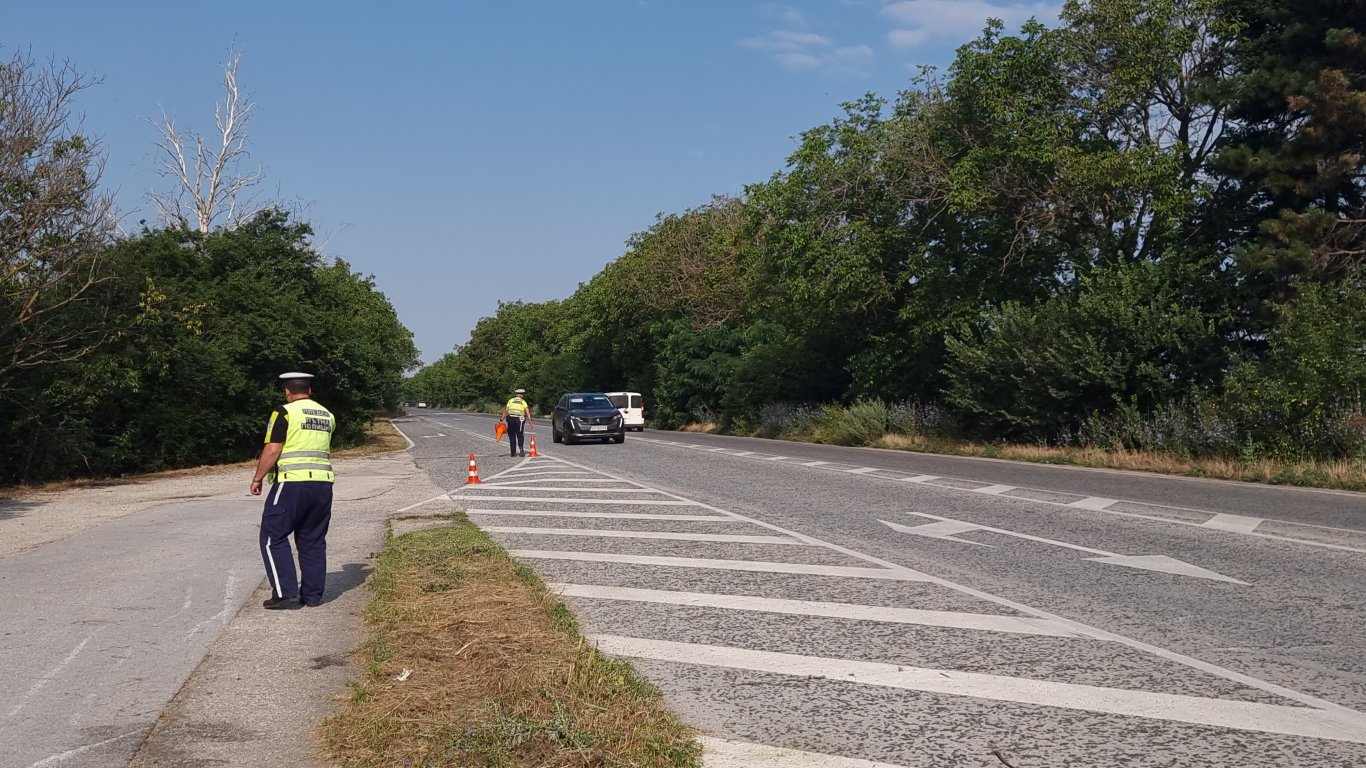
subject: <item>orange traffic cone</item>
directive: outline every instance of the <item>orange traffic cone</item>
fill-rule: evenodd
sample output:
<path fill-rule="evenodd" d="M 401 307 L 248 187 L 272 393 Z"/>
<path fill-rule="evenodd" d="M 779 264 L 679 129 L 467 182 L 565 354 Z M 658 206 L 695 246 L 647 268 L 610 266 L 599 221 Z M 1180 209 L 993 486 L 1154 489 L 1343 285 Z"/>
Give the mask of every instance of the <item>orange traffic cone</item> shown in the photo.
<path fill-rule="evenodd" d="M 475 459 L 475 455 L 472 451 L 469 458 L 469 473 L 466 485 L 467 484 L 477 484 L 481 483 L 478 473 Z"/>
<path fill-rule="evenodd" d="M 539 455 L 536 448 L 535 434 L 531 432 L 530 437 L 530 446 L 529 451 L 527 455 L 529 457 L 538 457 Z"/>

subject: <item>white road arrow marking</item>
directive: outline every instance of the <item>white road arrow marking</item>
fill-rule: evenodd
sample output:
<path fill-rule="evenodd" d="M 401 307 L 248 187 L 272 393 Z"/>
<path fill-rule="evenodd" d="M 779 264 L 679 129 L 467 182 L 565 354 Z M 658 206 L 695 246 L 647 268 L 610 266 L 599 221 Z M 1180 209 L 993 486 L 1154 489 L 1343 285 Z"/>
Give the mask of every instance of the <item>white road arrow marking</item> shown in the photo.
<path fill-rule="evenodd" d="M 1108 557 L 1086 558 L 1090 561 L 1200 578 L 1243 585 L 1248 583 L 1163 555 L 1150 555 L 1136 556 L 1114 555 Z"/>
<path fill-rule="evenodd" d="M 956 534 L 965 533 L 982 529 L 982 527 L 974 524 L 949 520 L 916 526 L 907 526 L 887 521 L 881 521 L 885 525 L 900 532 L 979 546 L 990 547 L 995 546 L 964 539 L 955 538 Z"/>
<path fill-rule="evenodd" d="M 981 546 L 993 546 L 979 542 L 955 538 L 957 534 L 980 530 L 1084 552 L 1096 556 L 1085 559 L 1095 562 L 1244 585 L 1248 583 L 1163 555 L 1124 555 L 1003 529 L 961 521 L 923 513 L 910 512 L 909 514 L 938 521 L 918 526 L 908 526 L 888 521 L 880 521 L 885 525 L 900 532 L 944 540 Z"/>

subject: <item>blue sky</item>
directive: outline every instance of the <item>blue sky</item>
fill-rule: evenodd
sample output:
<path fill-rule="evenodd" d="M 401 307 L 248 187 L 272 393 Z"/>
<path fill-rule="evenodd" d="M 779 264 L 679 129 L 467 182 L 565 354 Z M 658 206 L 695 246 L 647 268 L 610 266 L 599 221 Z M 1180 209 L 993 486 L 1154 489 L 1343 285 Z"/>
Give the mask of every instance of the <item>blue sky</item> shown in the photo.
<path fill-rule="evenodd" d="M 242 51 L 238 82 L 256 103 L 249 167 L 266 173 L 257 195 L 301 202 L 325 254 L 346 259 L 389 296 L 428 363 L 466 341 L 477 319 L 495 313 L 499 301 L 563 299 L 622 253 L 627 237 L 652 225 L 656 214 L 680 212 L 781 171 L 799 133 L 839 115 L 839 104 L 871 91 L 892 98 L 922 63 L 946 68 L 956 47 L 976 35 L 989 15 L 1003 18 L 1012 30 L 1032 15 L 1051 24 L 1058 10 L 1055 3 L 970 0 L 830 0 L 778 3 L 737 0 L 582 0 L 578 2 L 266 2 L 204 3 L 0 1 L 0 59 L 22 48 L 38 59 L 67 59 L 77 70 L 103 78 L 76 102 L 87 132 L 99 137 L 108 156 L 104 184 L 115 191 L 126 228 L 155 218 L 145 192 L 169 188 L 156 174 L 155 133 L 145 120 L 166 111 L 183 128 L 209 133 L 229 48 Z"/>

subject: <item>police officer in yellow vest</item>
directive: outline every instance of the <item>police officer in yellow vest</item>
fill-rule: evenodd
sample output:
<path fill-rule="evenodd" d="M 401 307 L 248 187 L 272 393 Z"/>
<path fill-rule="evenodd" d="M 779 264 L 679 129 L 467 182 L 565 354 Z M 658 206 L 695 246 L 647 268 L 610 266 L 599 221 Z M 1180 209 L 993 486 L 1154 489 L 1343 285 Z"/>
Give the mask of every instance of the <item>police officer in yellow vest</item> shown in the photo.
<path fill-rule="evenodd" d="M 263 603 L 268 610 L 318 606 L 323 600 L 326 570 L 326 534 L 330 523 L 334 476 L 330 457 L 331 437 L 336 425 L 332 413 L 311 398 L 312 374 L 293 372 L 281 375 L 286 403 L 272 412 L 262 450 L 250 488 L 251 495 L 261 495 L 264 480 L 271 482 L 261 520 L 260 545 L 273 596 Z M 297 578 L 288 536 L 293 535 L 298 552 L 301 579 Z"/>
<path fill-rule="evenodd" d="M 526 391 L 520 388 L 515 390 L 513 397 L 508 400 L 501 413 L 501 417 L 507 427 L 511 456 L 525 456 L 525 428 L 532 425 L 531 408 L 524 398 Z"/>

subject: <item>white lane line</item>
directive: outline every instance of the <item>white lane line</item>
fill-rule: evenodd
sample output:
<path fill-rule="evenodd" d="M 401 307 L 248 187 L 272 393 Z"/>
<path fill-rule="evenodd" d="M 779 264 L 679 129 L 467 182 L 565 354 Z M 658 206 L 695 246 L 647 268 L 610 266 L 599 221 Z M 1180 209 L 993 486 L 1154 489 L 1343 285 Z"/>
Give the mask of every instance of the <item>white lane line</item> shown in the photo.
<path fill-rule="evenodd" d="M 106 629 L 110 625 L 105 625 L 96 629 L 81 641 L 62 660 L 39 679 L 6 713 L 6 719 L 12 718 L 24 708 L 32 697 L 48 684 L 79 656 L 82 651 L 95 636 Z"/>
<path fill-rule="evenodd" d="M 141 734 L 143 730 L 136 730 L 124 734 L 60 753 L 31 764 L 28 768 L 43 768 L 61 763 L 71 758 L 97 748 Z"/>
<path fill-rule="evenodd" d="M 785 537 L 731 534 L 717 534 L 599 529 L 558 528 L 511 526 L 483 526 L 484 531 L 492 533 L 613 538 L 689 541 L 719 543 L 735 543 L 810 546 L 805 542 Z"/>
<path fill-rule="evenodd" d="M 629 555 L 576 551 L 530 550 L 510 550 L 509 554 L 515 557 L 592 562 L 604 562 L 671 567 L 826 576 L 845 577 L 900 581 L 917 581 L 928 580 L 929 576 L 906 569 L 894 569 L 773 562 Z"/>
<path fill-rule="evenodd" d="M 1164 573 L 1187 576 L 1248 586 L 1246 582 L 1164 555 L 1125 555 L 997 528 L 960 521 L 922 513 L 909 512 L 909 514 L 939 521 L 917 526 L 909 526 L 887 521 L 878 521 L 891 528 L 900 532 L 960 543 L 992 546 L 964 539 L 953 538 L 958 534 L 981 530 L 1079 551 L 1098 556 L 1085 559 L 1090 561 Z"/>
<path fill-rule="evenodd" d="M 980 488 L 972 489 L 974 492 L 983 494 L 996 495 L 1004 493 L 1005 491 L 1014 490 L 1017 486 L 1005 485 L 998 485 L 994 484 Z"/>
<path fill-rule="evenodd" d="M 1085 636 L 1043 620 L 1027 617 L 900 608 L 818 601 L 792 600 L 746 596 L 560 583 L 549 585 L 551 589 L 565 596 L 674 605 L 700 606 L 744 611 L 839 618 L 877 622 L 942 627 L 1019 634 L 1091 639 Z"/>
<path fill-rule="evenodd" d="M 860 684 L 976 698 L 1253 731 L 1366 744 L 1366 731 L 1334 712 L 1308 708 L 1132 690 L 968 672 L 750 650 L 729 647 L 604 635 L 588 637 L 605 653 L 627 657 L 788 675 L 853 681 Z"/>
<path fill-rule="evenodd" d="M 845 471 L 848 473 L 853 474 L 866 474 L 879 471 L 879 468 L 867 467 L 862 467 Z"/>
<path fill-rule="evenodd" d="M 407 443 L 407 449 L 411 449 L 415 447 L 414 441 L 400 428 L 391 420 L 391 426 L 404 438 Z"/>
<path fill-rule="evenodd" d="M 513 509 L 503 510 L 476 508 L 466 509 L 466 515 L 519 516 L 574 518 L 627 519 L 636 520 L 669 520 L 688 521 L 737 522 L 732 518 L 716 515 L 625 513 L 566 511 Z"/>
<path fill-rule="evenodd" d="M 514 486 L 501 483 L 481 483 L 476 487 L 467 490 L 497 490 L 502 487 L 519 491 L 538 491 L 543 492 L 550 491 L 573 492 L 606 493 L 665 493 L 660 491 L 641 486 L 626 488 L 591 488 L 575 487 L 567 488 L 536 486 Z"/>
<path fill-rule="evenodd" d="M 783 456 L 768 456 L 770 457 L 765 457 L 761 460 L 770 461 L 786 461 L 791 457 Z"/>
<path fill-rule="evenodd" d="M 1139 513 L 1115 510 L 1108 508 L 1121 501 L 1102 497 L 1086 497 L 1074 502 L 1062 502 L 1008 495 L 1007 497 L 1058 507 L 1094 511 L 1121 517 L 1214 530 L 1319 548 L 1362 554 L 1366 554 L 1366 548 L 1310 540 L 1286 535 L 1265 533 L 1256 531 L 1232 530 L 1190 521 Z M 1303 523 L 1287 520 L 1275 520 L 1274 522 L 1295 526 L 1359 534 L 1363 531 Z M 1178 511 L 1216 514 L 1212 511 L 1133 501 L 1129 503 Z M 943 478 L 932 474 L 898 478 L 902 482 L 924 483 Z M 972 492 L 981 493 L 982 489 L 975 490 L 935 484 L 934 487 L 949 491 Z M 833 464 L 825 461 L 793 462 L 797 466 L 819 467 Z M 1021 490 L 1072 495 L 1076 494 L 1051 490 L 1026 487 L 1016 487 Z M 830 466 L 831 471 L 849 472 L 836 466 Z M 677 444 L 655 441 L 670 445 L 685 445 L 689 447 L 701 447 L 681 443 Z M 886 475 L 872 475 L 888 479 Z M 966 480 L 971 478 L 956 478 Z"/>
<path fill-rule="evenodd" d="M 544 482 L 567 483 L 617 483 L 630 482 L 621 480 L 602 478 L 564 477 L 539 477 L 539 478 L 520 480 L 500 480 L 496 483 L 482 483 L 486 488 L 491 485 L 513 487 L 520 486 L 530 483 Z M 635 485 L 639 488 L 643 486 Z"/>
<path fill-rule="evenodd" d="M 1116 556 L 1115 553 L 1003 529 L 923 513 L 907 512 L 907 514 L 934 520 L 937 522 L 913 526 L 908 526 L 888 521 L 880 521 L 885 525 L 900 532 L 955 541 L 961 543 L 979 543 L 950 538 L 954 535 L 974 531 L 985 531 L 1083 552 L 1104 557 Z"/>
<path fill-rule="evenodd" d="M 892 764 L 752 743 L 706 737 L 699 737 L 698 742 L 703 746 L 703 758 L 702 763 L 704 768 L 903 768 Z"/>
<path fill-rule="evenodd" d="M 737 451 L 733 452 L 730 452 L 730 455 L 741 457 L 751 456 L 756 455 L 756 452 L 748 451 Z"/>
<path fill-rule="evenodd" d="M 1320 542 L 1281 535 L 1253 531 L 1231 533 L 1281 542 L 1285 542 L 1338 551 L 1366 554 L 1366 548 Z M 1206 527 L 1204 523 L 1160 517 L 1109 509 L 1099 510 L 1105 514 L 1198 528 L 1206 530 L 1222 530 L 1218 528 Z M 1289 525 L 1306 525 L 1289 521 L 1273 521 Z M 1331 529 L 1355 533 L 1362 533 L 1349 529 Z M 1191 511 L 1210 513 L 1204 510 L 1186 510 Z M 1184 509 L 1173 507 L 1166 507 L 1172 509 Z M 1053 502 L 1036 502 L 1048 504 Z"/>
<path fill-rule="evenodd" d="M 670 499 L 637 499 L 593 498 L 534 497 L 512 496 L 466 496 L 465 499 L 476 500 L 482 503 L 493 502 L 509 502 L 514 501 L 527 502 L 580 504 L 613 504 L 661 506 L 698 506 L 695 502 Z M 464 489 L 457 489 L 450 492 L 453 497 Z M 465 487 L 479 488 L 479 485 Z"/>
<path fill-rule="evenodd" d="M 219 612 L 201 621 L 185 633 L 186 638 L 196 633 L 214 621 L 219 621 L 223 627 L 226 627 L 235 609 L 233 602 L 236 580 L 236 569 L 229 571 L 224 588 L 222 608 Z"/>
<path fill-rule="evenodd" d="M 400 514 L 432 502 L 435 501 L 448 498 L 448 494 L 442 494 L 407 506 L 397 510 L 393 514 Z"/>
<path fill-rule="evenodd" d="M 1202 524 L 1203 527 L 1245 534 L 1253 532 L 1265 519 L 1233 514 L 1216 514 L 1214 517 Z"/>

